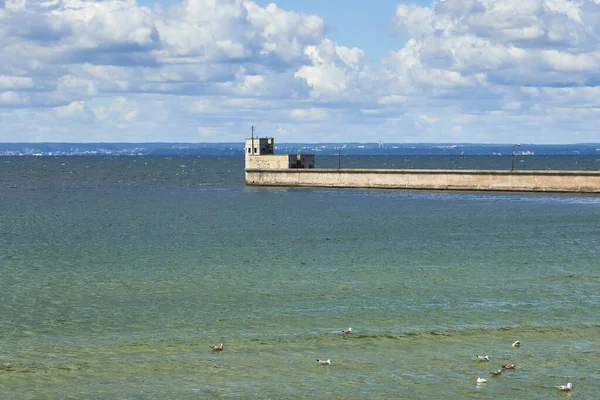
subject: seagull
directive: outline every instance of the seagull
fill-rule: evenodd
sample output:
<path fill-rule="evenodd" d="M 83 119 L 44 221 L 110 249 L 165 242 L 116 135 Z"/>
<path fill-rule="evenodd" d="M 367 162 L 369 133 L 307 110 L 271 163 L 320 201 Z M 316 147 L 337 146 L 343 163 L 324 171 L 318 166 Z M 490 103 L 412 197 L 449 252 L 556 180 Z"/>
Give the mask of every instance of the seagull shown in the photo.
<path fill-rule="evenodd" d="M 500 369 L 498 370 L 492 371 L 489 373 L 493 376 L 498 376 L 502 374 L 502 370 Z"/>
<path fill-rule="evenodd" d="M 487 355 L 476 355 L 477 360 L 480 361 L 490 361 L 490 357 Z"/>
<path fill-rule="evenodd" d="M 487 383 L 487 379 L 479 377 L 478 377 L 476 381 L 479 384 L 483 383 Z"/>
<path fill-rule="evenodd" d="M 570 391 L 572 387 L 572 384 L 570 382 L 565 385 L 554 386 L 560 391 Z"/>
<path fill-rule="evenodd" d="M 516 369 L 516 365 L 514 364 L 509 364 L 505 365 L 502 365 L 502 369 L 507 370 L 512 370 Z"/>
<path fill-rule="evenodd" d="M 316 360 L 319 365 L 331 365 L 331 363 L 330 359 L 324 360 L 316 359 L 318 360 Z"/>
<path fill-rule="evenodd" d="M 352 333 L 352 329 L 350 326 L 349 328 L 342 331 L 342 333 L 346 334 L 350 334 Z"/>
<path fill-rule="evenodd" d="M 512 345 L 513 348 L 519 348 L 521 344 L 521 342 L 517 340 L 518 341 L 513 342 Z"/>
<path fill-rule="evenodd" d="M 220 345 L 210 345 L 209 347 L 214 351 L 221 351 L 225 348 L 224 347 L 223 343 L 218 344 Z"/>

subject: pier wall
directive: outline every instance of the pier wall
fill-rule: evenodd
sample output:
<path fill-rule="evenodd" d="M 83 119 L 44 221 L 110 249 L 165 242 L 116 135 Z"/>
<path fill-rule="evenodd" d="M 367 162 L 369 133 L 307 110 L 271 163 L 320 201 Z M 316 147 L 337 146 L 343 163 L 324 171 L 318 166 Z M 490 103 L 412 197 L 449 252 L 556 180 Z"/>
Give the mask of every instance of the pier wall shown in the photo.
<path fill-rule="evenodd" d="M 600 193 L 600 171 L 554 171 L 541 170 L 537 171 L 481 170 L 407 170 L 385 169 L 267 169 L 247 168 L 246 173 L 246 184 L 267 186 L 313 187 L 362 188 L 441 190 L 498 191 Z"/>

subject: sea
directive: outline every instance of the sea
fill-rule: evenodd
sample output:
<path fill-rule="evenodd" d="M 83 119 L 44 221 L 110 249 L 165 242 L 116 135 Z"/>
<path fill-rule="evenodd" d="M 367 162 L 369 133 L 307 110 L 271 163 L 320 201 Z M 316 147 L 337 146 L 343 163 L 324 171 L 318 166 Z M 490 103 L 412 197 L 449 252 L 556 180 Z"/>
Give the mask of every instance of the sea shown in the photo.
<path fill-rule="evenodd" d="M 574 194 L 254 187 L 244 185 L 244 159 L 238 156 L 0 157 L 0 399 L 597 399 L 600 381 L 600 194 Z M 507 168 L 511 157 L 329 157 L 320 166 L 375 168 Z M 600 170 L 600 157 L 561 157 L 517 158 L 515 168 Z M 489 373 L 509 363 L 517 367 L 496 377 Z M 558 392 L 555 385 L 573 384 L 570 393 Z M 213 351 L 210 346 L 223 343 L 223 351 Z M 478 361 L 476 355 L 489 355 L 489 361 Z M 487 383 L 476 384 L 477 377 L 487 378 Z M 320 365 L 317 360 L 330 360 L 330 365 Z"/>

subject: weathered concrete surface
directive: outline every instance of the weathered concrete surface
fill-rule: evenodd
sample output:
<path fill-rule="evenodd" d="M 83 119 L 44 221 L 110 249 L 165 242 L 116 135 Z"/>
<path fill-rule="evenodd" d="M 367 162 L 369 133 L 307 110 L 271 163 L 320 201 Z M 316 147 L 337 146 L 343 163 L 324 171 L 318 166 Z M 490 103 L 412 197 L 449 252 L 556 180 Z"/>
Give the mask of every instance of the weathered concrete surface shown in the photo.
<path fill-rule="evenodd" d="M 549 171 L 545 170 L 533 171 L 481 170 L 418 170 L 374 169 L 265 169 L 247 168 L 246 173 L 246 183 L 250 185 L 277 186 L 361 188 L 412 189 L 445 190 L 502 191 L 559 192 L 600 193 L 600 171 Z"/>
<path fill-rule="evenodd" d="M 261 170 L 301 168 L 315 168 L 315 155 L 293 154 L 282 154 L 280 155 L 257 155 L 259 156 L 246 155 L 245 160 L 246 166 L 246 170 L 252 169 Z"/>

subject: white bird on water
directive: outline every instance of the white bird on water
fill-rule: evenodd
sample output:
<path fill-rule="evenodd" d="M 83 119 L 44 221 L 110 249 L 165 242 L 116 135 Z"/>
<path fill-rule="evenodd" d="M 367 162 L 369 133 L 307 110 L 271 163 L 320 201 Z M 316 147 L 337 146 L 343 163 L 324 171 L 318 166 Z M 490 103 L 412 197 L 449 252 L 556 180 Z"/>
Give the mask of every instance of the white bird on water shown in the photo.
<path fill-rule="evenodd" d="M 221 343 L 218 345 L 210 345 L 209 347 L 214 351 L 222 351 L 224 349 L 224 345 L 225 344 Z"/>
<path fill-rule="evenodd" d="M 521 344 L 521 342 L 517 340 L 518 341 L 513 342 L 512 345 L 513 348 L 519 348 Z"/>
<path fill-rule="evenodd" d="M 476 382 L 479 384 L 486 383 L 487 383 L 487 379 L 479 377 L 478 377 Z"/>
<path fill-rule="evenodd" d="M 352 333 L 352 329 L 350 326 L 349 328 L 342 331 L 342 333 L 346 334 L 350 334 Z"/>
<path fill-rule="evenodd" d="M 571 384 L 570 382 L 565 385 L 554 386 L 560 391 L 570 391 L 572 387 L 572 382 Z"/>
<path fill-rule="evenodd" d="M 316 359 L 318 360 L 316 360 L 319 365 L 331 365 L 331 361 L 330 359 L 324 360 Z"/>
<path fill-rule="evenodd" d="M 476 355 L 477 360 L 480 361 L 490 361 L 490 357 L 487 355 Z"/>

